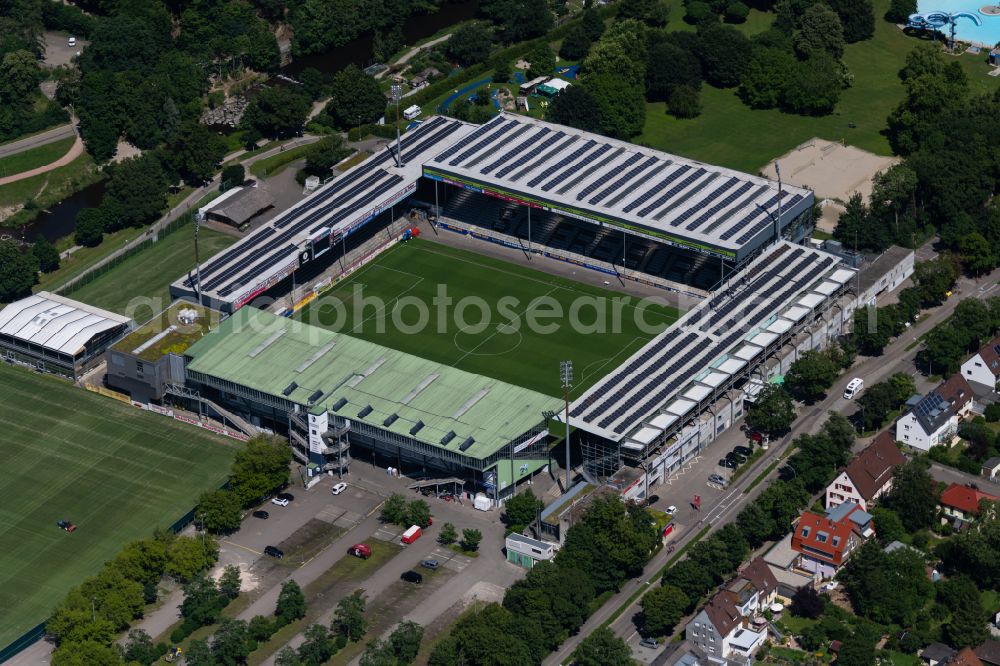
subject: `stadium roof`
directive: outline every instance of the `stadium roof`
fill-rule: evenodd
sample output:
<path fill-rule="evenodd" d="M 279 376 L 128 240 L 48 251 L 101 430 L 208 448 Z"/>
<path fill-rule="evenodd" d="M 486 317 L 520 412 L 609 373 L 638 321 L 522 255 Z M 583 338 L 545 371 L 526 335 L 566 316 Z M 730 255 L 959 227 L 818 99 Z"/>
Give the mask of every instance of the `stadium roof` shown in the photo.
<path fill-rule="evenodd" d="M 757 247 L 772 234 L 779 199 L 778 184 L 765 178 L 706 164 L 637 145 L 519 115 L 500 115 L 426 162 L 423 174 L 479 190 L 507 195 L 578 218 L 618 226 L 676 244 L 735 257 L 744 246 Z M 812 206 L 812 193 L 805 189 L 785 184 L 779 197 L 787 223 Z"/>
<path fill-rule="evenodd" d="M 460 138 L 474 127 L 451 119 L 434 117 L 404 136 L 402 153 L 403 167 L 395 167 L 395 143 L 349 171 L 332 179 L 305 199 L 254 231 L 237 243 L 216 255 L 201 267 L 202 294 L 219 303 L 231 303 L 237 307 L 291 273 L 298 266 L 330 249 L 329 237 L 347 235 L 413 191 L 421 174 L 421 166 L 424 160 Z M 193 278 L 184 277 L 173 283 L 172 292 L 175 296 L 195 294 Z"/>
<path fill-rule="evenodd" d="M 536 392 L 477 375 L 334 332 L 252 308 L 242 308 L 187 351 L 189 372 L 201 373 L 303 405 L 311 411 L 322 408 L 340 417 L 366 424 L 477 459 L 485 459 L 544 421 L 543 412 L 559 410 L 560 401 Z"/>
<path fill-rule="evenodd" d="M 217 304 L 233 310 L 291 273 L 296 267 L 331 249 L 330 238 L 347 235 L 414 191 L 421 176 L 504 197 L 591 222 L 616 226 L 664 242 L 740 260 L 773 236 L 774 217 L 780 199 L 776 182 L 524 116 L 501 114 L 481 127 L 434 116 L 403 137 L 402 168 L 395 167 L 395 143 L 356 167 L 330 180 L 313 194 L 205 263 L 201 268 L 202 292 Z M 813 206 L 813 194 L 807 190 L 786 185 L 780 196 L 785 224 Z M 171 286 L 174 296 L 194 296 L 193 278 L 183 277 Z"/>
<path fill-rule="evenodd" d="M 217 325 L 221 317 L 219 312 L 184 301 L 178 301 L 116 343 L 112 348 L 117 351 L 134 355 L 144 360 L 152 362 L 169 353 L 180 355 Z M 190 324 L 182 319 L 182 312 L 195 313 L 196 317 Z"/>
<path fill-rule="evenodd" d="M 43 291 L 10 304 L 0 311 L 0 335 L 5 335 L 64 354 L 75 356 L 84 350 L 89 341 L 98 335 L 132 323 L 129 318 L 54 294 Z"/>
<path fill-rule="evenodd" d="M 698 407 L 726 378 L 739 373 L 769 345 L 814 309 L 803 305 L 820 286 L 831 293 L 849 280 L 853 272 L 838 270 L 841 261 L 833 255 L 783 241 L 770 249 L 729 280 L 727 286 L 700 303 L 582 395 L 570 407 L 570 424 L 614 441 L 624 441 L 624 446 L 642 450 L 642 438 L 651 441 L 647 428 L 662 433 L 699 411 Z"/>

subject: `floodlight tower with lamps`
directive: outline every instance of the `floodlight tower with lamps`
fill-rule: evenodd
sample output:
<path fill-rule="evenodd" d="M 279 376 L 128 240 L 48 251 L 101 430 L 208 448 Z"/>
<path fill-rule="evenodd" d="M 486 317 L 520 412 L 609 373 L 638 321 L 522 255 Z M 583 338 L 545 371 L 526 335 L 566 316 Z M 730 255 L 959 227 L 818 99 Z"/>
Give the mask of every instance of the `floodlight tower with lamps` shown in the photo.
<path fill-rule="evenodd" d="M 396 110 L 396 164 L 397 168 L 402 167 L 401 146 L 401 138 L 399 130 L 399 107 L 402 96 L 402 87 L 398 84 L 393 84 L 390 89 L 391 94 Z"/>
<path fill-rule="evenodd" d="M 572 361 L 560 361 L 560 376 L 562 385 L 564 392 L 566 433 L 565 440 L 565 445 L 566 449 L 565 460 L 566 467 L 565 472 L 566 476 L 565 487 L 565 492 L 569 492 L 571 476 L 570 447 L 569 397 L 569 392 L 572 385 L 573 375 L 573 365 Z"/>

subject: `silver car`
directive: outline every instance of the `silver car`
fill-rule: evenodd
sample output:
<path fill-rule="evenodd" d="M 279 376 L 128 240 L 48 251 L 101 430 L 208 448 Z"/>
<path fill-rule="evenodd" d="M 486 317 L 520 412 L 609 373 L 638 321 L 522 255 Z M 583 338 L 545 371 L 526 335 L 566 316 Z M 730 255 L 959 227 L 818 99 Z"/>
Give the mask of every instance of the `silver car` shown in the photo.
<path fill-rule="evenodd" d="M 725 478 L 718 474 L 712 474 L 708 478 L 709 482 L 718 484 L 723 486 L 727 483 Z"/>

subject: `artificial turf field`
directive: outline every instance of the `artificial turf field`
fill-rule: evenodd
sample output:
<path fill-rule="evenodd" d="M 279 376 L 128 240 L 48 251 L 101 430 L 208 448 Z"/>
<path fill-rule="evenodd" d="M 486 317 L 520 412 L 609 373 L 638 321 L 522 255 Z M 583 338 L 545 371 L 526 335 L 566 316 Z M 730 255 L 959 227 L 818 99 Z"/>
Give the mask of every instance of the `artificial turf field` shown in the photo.
<path fill-rule="evenodd" d="M 392 248 L 301 310 L 296 318 L 473 373 L 487 376 L 554 396 L 560 396 L 559 360 L 573 360 L 575 373 L 574 394 L 580 393 L 680 316 L 676 308 L 654 303 L 642 310 L 645 321 L 657 330 L 643 331 L 635 320 L 638 298 L 582 284 L 470 252 L 415 238 Z M 468 326 L 464 329 L 455 322 L 459 302 L 476 296 L 488 307 L 488 325 L 474 326 L 483 320 L 478 306 L 467 306 L 463 319 Z M 588 328 L 573 328 L 568 317 L 540 317 L 557 306 L 568 316 L 574 301 L 582 297 L 594 305 L 581 305 L 577 319 Z M 442 284 L 454 303 L 445 311 L 444 326 L 439 325 L 439 309 L 432 303 Z M 355 286 L 361 286 L 363 299 L 378 298 L 382 304 L 370 304 L 357 313 Z M 539 316 L 538 322 L 556 329 L 550 332 L 528 325 L 528 314 Z M 416 302 L 424 304 L 430 320 L 421 328 Z M 612 312 L 620 310 L 620 327 L 614 324 Z M 604 307 L 607 316 L 597 317 L 597 307 Z M 616 309 L 614 298 L 623 299 L 623 305 Z M 378 331 L 378 321 L 385 321 L 384 330 Z M 344 305 L 339 313 L 334 304 L 338 301 Z M 595 322 L 604 321 L 603 333 Z M 510 322 L 519 317 L 520 326 Z"/>
<path fill-rule="evenodd" d="M 151 534 L 156 527 L 166 528 L 190 510 L 200 492 L 218 487 L 225 478 L 238 443 L 162 416 L 151 414 L 76 387 L 63 380 L 0 364 L 0 526 L 0 648 L 41 622 L 70 588 L 95 572 L 127 542 Z M 78 525 L 73 534 L 62 531 L 55 523 L 62 518 Z"/>

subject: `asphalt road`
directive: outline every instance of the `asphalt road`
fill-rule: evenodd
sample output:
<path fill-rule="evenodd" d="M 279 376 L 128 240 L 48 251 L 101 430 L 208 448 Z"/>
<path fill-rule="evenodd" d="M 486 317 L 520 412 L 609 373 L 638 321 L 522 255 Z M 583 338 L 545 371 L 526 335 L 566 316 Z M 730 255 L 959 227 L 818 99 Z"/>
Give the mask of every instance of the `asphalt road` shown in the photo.
<path fill-rule="evenodd" d="M 74 125 L 70 123 L 52 128 L 25 138 L 13 141 L 0 145 L 0 158 L 12 155 L 57 141 L 66 138 L 71 137 L 75 135 Z"/>
<path fill-rule="evenodd" d="M 997 285 L 1000 273 L 998 268 L 988 276 L 977 280 L 961 278 L 952 297 L 887 346 L 882 356 L 862 359 L 832 386 L 825 399 L 813 405 L 801 408 L 789 434 L 775 445 L 725 493 L 711 491 L 704 480 L 714 471 L 717 459 L 733 446 L 742 442 L 744 435 L 736 428 L 732 428 L 711 444 L 697 461 L 651 492 L 662 497 L 657 506 L 675 504 L 680 508 L 676 519 L 680 529 L 673 546 L 678 549 L 690 541 L 708 524 L 712 532 L 729 522 L 777 476 L 777 468 L 748 494 L 742 491 L 771 462 L 782 455 L 796 435 L 818 432 L 824 421 L 824 414 L 831 410 L 850 415 L 855 409 L 842 396 L 844 388 L 852 377 L 859 376 L 870 386 L 897 372 L 917 374 L 913 364 L 919 345 L 906 349 L 922 335 L 949 316 L 962 298 L 1000 295 Z M 547 666 L 567 663 L 580 641 L 608 621 L 637 589 L 651 586 L 658 581 L 660 570 L 673 555 L 664 548 L 644 568 L 643 576 L 625 584 L 624 588 L 593 614 L 581 629 L 543 662 Z M 639 637 L 633 619 L 640 609 L 638 599 L 629 605 L 610 626 L 617 635 L 627 640 L 633 650 L 634 657 L 649 662 L 656 652 L 638 646 Z M 702 497 L 702 518 L 688 504 L 696 489 Z M 859 442 L 856 448 L 861 449 L 868 442 Z"/>

